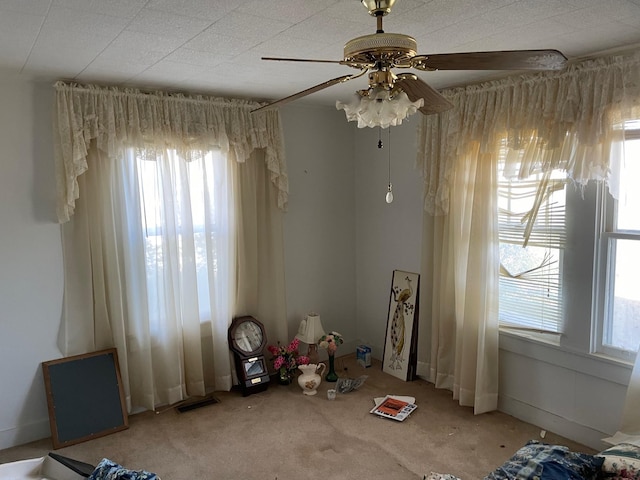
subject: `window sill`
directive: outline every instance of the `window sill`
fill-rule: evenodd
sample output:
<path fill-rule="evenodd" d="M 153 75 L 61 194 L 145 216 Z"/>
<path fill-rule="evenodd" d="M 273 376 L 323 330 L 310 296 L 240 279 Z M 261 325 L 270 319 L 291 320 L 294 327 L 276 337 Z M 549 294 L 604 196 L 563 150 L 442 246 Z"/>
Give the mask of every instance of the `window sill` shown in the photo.
<path fill-rule="evenodd" d="M 510 329 L 501 327 L 499 344 L 500 349 L 516 355 L 527 357 L 531 359 L 599 378 L 626 386 L 631 375 L 632 365 L 617 359 L 600 354 L 594 354 L 570 350 L 566 346 L 562 346 L 560 341 L 561 335 Z"/>
<path fill-rule="evenodd" d="M 549 345 L 560 346 L 561 333 L 556 333 L 546 332 L 516 328 L 505 326 L 501 326 L 499 329 L 501 335 L 503 334 L 513 336 L 519 338 L 523 338 Z"/>
<path fill-rule="evenodd" d="M 591 357 L 601 360 L 601 361 L 628 368 L 632 369 L 634 365 L 634 360 L 626 360 L 603 353 L 595 352 L 590 354 Z"/>

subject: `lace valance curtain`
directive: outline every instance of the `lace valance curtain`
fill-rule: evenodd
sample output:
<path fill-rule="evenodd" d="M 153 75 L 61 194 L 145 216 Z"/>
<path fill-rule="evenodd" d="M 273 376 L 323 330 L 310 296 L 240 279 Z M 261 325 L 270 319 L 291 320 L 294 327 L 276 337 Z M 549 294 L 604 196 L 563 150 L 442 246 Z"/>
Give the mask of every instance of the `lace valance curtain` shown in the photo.
<path fill-rule="evenodd" d="M 555 168 L 563 169 L 576 184 L 583 186 L 590 180 L 606 180 L 611 166 L 611 147 L 622 139 L 622 124 L 626 120 L 640 117 L 640 52 L 629 54 L 598 58 L 571 65 L 562 71 L 514 76 L 478 85 L 449 89 L 442 94 L 454 104 L 454 108 L 439 115 L 426 116 L 421 123 L 417 161 L 422 170 L 425 183 L 425 211 L 435 215 L 446 214 L 449 210 L 449 195 L 452 171 L 456 158 L 476 149 L 481 153 L 495 150 L 500 140 L 506 137 L 507 159 L 518 161 L 513 174 L 525 179 L 532 171 L 548 171 Z"/>
<path fill-rule="evenodd" d="M 275 110 L 251 114 L 251 110 L 259 107 L 257 102 L 159 92 L 147 93 L 134 89 L 71 84 L 59 82 L 55 84 L 56 98 L 56 115 L 54 119 L 54 134 L 57 186 L 58 218 L 61 223 L 68 221 L 74 212 L 76 199 L 80 196 L 77 177 L 87 170 L 87 156 L 91 142 L 95 140 L 97 147 L 110 158 L 117 158 L 126 147 L 143 147 L 147 149 L 175 149 L 182 158 L 190 159 L 200 151 L 218 148 L 231 160 L 244 163 L 254 149 L 265 149 L 265 159 L 272 183 L 278 190 L 278 207 L 285 210 L 288 197 L 288 180 L 284 152 L 284 144 L 279 112 Z"/>

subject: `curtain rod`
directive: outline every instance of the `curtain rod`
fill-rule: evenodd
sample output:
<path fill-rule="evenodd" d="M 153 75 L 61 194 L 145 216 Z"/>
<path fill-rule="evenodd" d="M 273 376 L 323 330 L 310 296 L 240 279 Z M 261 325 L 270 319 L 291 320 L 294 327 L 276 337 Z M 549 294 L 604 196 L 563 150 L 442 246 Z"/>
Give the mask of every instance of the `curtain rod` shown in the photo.
<path fill-rule="evenodd" d="M 60 80 L 54 83 L 54 87 L 59 90 L 80 91 L 84 93 L 97 94 L 107 94 L 115 96 L 127 96 L 143 98 L 148 98 L 155 97 L 160 100 L 184 101 L 196 103 L 200 103 L 205 102 L 225 107 L 246 108 L 255 109 L 263 104 L 253 100 L 219 97 L 202 94 L 196 94 L 180 92 L 174 92 L 159 90 L 145 90 L 135 87 L 127 87 L 76 83 Z"/>

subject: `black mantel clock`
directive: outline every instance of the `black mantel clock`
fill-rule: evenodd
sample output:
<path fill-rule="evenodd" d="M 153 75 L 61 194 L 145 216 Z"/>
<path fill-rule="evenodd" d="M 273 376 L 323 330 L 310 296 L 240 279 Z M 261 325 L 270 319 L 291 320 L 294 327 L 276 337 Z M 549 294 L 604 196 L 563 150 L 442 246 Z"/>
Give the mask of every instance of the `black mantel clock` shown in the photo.
<path fill-rule="evenodd" d="M 234 319 L 228 330 L 228 339 L 230 348 L 234 354 L 236 370 L 243 396 L 265 390 L 269 382 L 269 375 L 263 353 L 267 340 L 263 323 L 250 316 L 242 316 Z"/>

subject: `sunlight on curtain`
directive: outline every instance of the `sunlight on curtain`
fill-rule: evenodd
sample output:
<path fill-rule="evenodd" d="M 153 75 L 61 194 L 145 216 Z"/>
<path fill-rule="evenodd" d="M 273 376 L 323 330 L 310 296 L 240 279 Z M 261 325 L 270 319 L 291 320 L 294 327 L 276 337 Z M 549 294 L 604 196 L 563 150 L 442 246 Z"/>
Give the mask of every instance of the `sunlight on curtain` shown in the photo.
<path fill-rule="evenodd" d="M 498 382 L 498 273 L 497 186 L 491 183 L 497 178 L 497 161 L 505 137 L 507 148 L 505 169 L 518 178 L 526 178 L 533 172 L 549 172 L 555 169 L 563 170 L 576 185 L 583 187 L 591 180 L 606 181 L 612 164 L 611 148 L 624 137 L 617 126 L 625 119 L 640 117 L 640 53 L 607 57 L 570 65 L 565 71 L 513 76 L 483 84 L 446 90 L 442 94 L 454 104 L 454 108 L 441 114 L 423 117 L 419 133 L 417 162 L 421 169 L 425 184 L 423 246 L 421 274 L 425 287 L 421 292 L 421 321 L 431 325 L 431 331 L 420 330 L 419 372 L 440 387 L 452 389 L 462 405 L 473 405 L 476 413 L 497 408 Z M 530 217 L 531 226 L 535 220 L 536 210 Z"/>
<path fill-rule="evenodd" d="M 450 389 L 460 405 L 473 407 L 476 414 L 497 409 L 498 391 L 497 352 L 498 348 L 498 330 L 497 293 L 499 256 L 497 238 L 497 219 L 494 213 L 497 208 L 496 181 L 495 172 L 497 156 L 481 155 L 476 149 L 463 156 L 453 178 L 452 190 L 460 194 L 452 196 L 450 214 L 446 216 L 424 215 L 423 232 L 422 274 L 427 280 L 421 292 L 421 316 L 431 317 L 432 330 L 425 335 L 431 338 L 430 358 L 419 358 L 419 373 L 440 388 Z"/>
<path fill-rule="evenodd" d="M 623 140 L 623 133 L 619 127 L 625 120 L 640 118 L 640 52 L 626 55 L 605 57 L 573 64 L 562 71 L 510 76 L 505 79 L 442 91 L 444 95 L 455 107 L 441 114 L 423 117 L 419 134 L 417 162 L 422 171 L 425 184 L 425 211 L 437 215 L 446 214 L 449 207 L 452 172 L 460 155 L 465 153 L 477 143 L 481 152 L 493 152 L 501 138 L 507 137 L 508 159 L 523 160 L 519 169 L 525 179 L 532 168 L 563 169 L 576 185 L 585 186 L 589 180 L 607 180 L 611 162 L 611 146 Z"/>

